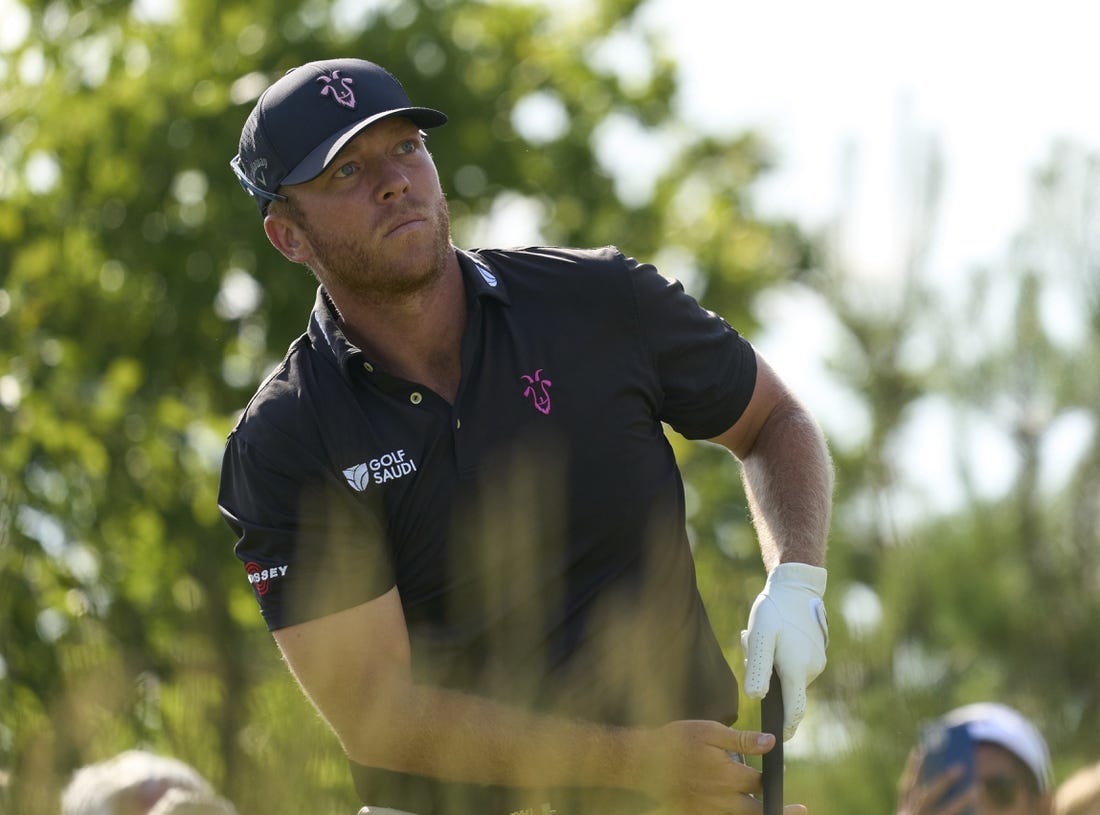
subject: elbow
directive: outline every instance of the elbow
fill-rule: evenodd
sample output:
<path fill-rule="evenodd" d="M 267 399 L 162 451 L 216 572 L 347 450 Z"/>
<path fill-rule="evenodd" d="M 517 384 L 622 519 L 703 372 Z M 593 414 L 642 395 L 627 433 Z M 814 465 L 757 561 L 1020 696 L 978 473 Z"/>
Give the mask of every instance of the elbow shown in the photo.
<path fill-rule="evenodd" d="M 421 740 L 412 735 L 423 731 L 424 726 L 422 706 L 413 698 L 414 689 L 409 682 L 391 680 L 373 688 L 369 698 L 341 699 L 342 714 L 328 718 L 328 722 L 338 739 L 347 758 L 359 765 L 397 771 L 410 771 L 416 764 L 416 753 L 425 750 Z"/>

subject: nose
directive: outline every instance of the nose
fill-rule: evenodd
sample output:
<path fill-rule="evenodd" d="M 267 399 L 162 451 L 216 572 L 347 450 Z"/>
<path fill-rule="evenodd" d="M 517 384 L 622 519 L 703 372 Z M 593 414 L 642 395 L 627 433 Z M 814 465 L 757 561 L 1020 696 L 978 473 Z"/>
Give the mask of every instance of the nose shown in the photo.
<path fill-rule="evenodd" d="M 404 169 L 394 161 L 385 161 L 379 169 L 379 178 L 376 188 L 376 198 L 383 203 L 399 199 L 409 192 L 410 180 Z"/>

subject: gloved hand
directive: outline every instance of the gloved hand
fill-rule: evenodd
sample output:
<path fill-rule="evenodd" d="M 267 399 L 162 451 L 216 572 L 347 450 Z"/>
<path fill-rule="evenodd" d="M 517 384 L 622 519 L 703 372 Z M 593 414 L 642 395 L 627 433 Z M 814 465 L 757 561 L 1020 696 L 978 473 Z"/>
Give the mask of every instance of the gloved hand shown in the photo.
<path fill-rule="evenodd" d="M 763 590 L 756 599 L 750 612 L 747 630 L 742 631 L 741 641 L 745 656 L 744 692 L 751 698 L 762 699 L 768 692 L 773 666 L 779 675 L 784 703 L 784 741 L 792 737 L 803 717 L 806 707 L 806 688 L 823 670 L 826 664 L 825 652 L 828 642 L 828 627 L 823 599 L 827 578 L 826 569 L 802 563 L 789 562 L 777 565 L 769 575 Z"/>

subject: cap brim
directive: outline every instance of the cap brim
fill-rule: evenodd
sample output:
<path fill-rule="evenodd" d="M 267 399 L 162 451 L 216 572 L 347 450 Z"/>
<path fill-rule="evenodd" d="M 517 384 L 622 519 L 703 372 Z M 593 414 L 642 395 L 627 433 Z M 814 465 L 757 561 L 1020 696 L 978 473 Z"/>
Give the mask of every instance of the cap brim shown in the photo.
<path fill-rule="evenodd" d="M 408 118 L 420 127 L 429 128 L 440 126 L 446 123 L 447 117 L 441 112 L 430 108 L 418 107 L 407 107 L 380 112 L 357 122 L 339 131 L 321 143 L 284 177 L 281 182 L 283 186 L 304 183 L 315 178 L 331 163 L 342 148 L 361 131 L 381 120 L 396 117 Z"/>

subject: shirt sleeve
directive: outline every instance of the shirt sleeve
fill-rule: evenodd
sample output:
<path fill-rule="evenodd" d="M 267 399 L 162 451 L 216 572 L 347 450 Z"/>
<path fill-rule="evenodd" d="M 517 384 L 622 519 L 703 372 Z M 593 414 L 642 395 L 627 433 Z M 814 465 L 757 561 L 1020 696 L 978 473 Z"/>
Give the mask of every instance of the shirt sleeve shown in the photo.
<path fill-rule="evenodd" d="M 662 277 L 653 266 L 627 258 L 638 309 L 641 336 L 651 355 L 661 389 L 660 418 L 688 439 L 711 439 L 733 426 L 751 400 L 756 378 L 756 356 L 751 344 L 720 316 L 704 308 L 686 292 L 680 282 Z"/>
<path fill-rule="evenodd" d="M 218 509 L 238 537 L 235 549 L 268 628 L 273 630 L 344 610 L 382 595 L 394 585 L 393 568 L 387 549 L 381 503 L 368 503 L 370 497 L 351 492 L 294 441 L 265 428 L 259 439 L 253 426 L 247 439 L 237 430 L 230 436 L 223 460 Z"/>

